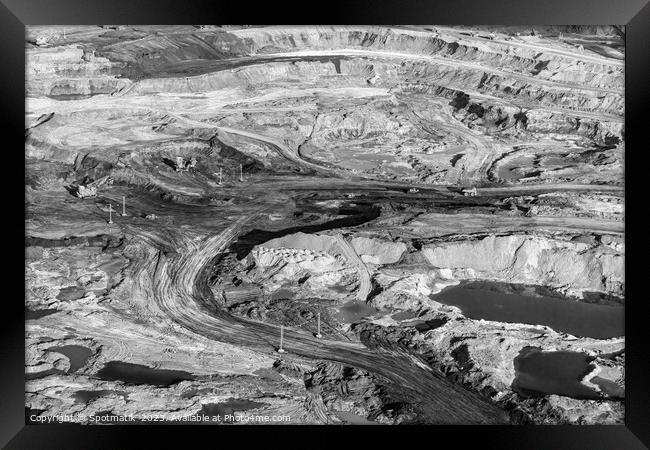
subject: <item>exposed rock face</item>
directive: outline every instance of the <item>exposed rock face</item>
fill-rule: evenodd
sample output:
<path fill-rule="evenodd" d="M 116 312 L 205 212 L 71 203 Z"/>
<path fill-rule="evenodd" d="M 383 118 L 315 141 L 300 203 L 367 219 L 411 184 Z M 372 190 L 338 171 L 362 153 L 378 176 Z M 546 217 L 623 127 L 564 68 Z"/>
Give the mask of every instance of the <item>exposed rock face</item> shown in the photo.
<path fill-rule="evenodd" d="M 362 237 L 356 237 L 351 240 L 351 245 L 364 262 L 377 265 L 389 264 L 398 262 L 407 248 L 405 244 L 400 242 L 395 243 L 389 242 L 385 242 L 380 240 Z"/>
<path fill-rule="evenodd" d="M 30 63 L 27 67 L 28 96 L 36 97 L 41 95 L 53 97 L 71 95 L 81 97 L 100 94 L 108 94 L 124 88 L 130 84 L 130 80 L 116 77 L 114 72 L 122 65 L 113 63 L 109 59 L 95 56 L 75 46 L 64 46 L 64 47 L 40 49 L 30 54 Z"/>
<path fill-rule="evenodd" d="M 624 256 L 624 33 L 618 27 L 260 26 L 31 26 L 27 28 L 26 75 L 26 406 L 38 418 L 75 414 L 75 422 L 90 423 L 95 416 L 122 417 L 158 414 L 172 421 L 230 413 L 288 417 L 288 423 L 485 423 L 591 424 L 624 422 L 625 339 L 616 323 L 597 336 L 575 332 L 600 323 L 591 308 L 619 312 L 625 301 Z M 521 357 L 530 347 L 540 354 L 571 353 L 585 364 L 569 381 L 589 398 L 568 391 L 519 389 Z M 442 295 L 472 282 L 494 289 L 462 297 L 492 314 L 475 315 L 461 302 L 443 302 Z M 547 318 L 567 306 L 580 313 L 570 326 Z M 534 318 L 504 314 L 514 301 Z M 74 196 L 76 186 L 98 186 L 93 195 Z M 127 214 L 118 214 L 122 198 Z"/>
<path fill-rule="evenodd" d="M 429 295 L 439 292 L 445 287 L 459 283 L 452 278 L 452 273 L 448 270 L 443 269 L 441 270 L 430 270 L 424 273 L 420 273 L 406 276 L 397 276 L 381 272 L 374 278 L 383 288 L 381 292 L 372 299 L 372 304 L 380 308 L 390 308 L 409 311 L 417 311 L 424 308 L 430 304 Z"/>
<path fill-rule="evenodd" d="M 623 407 L 615 400 L 617 395 L 611 389 L 601 394 L 603 399 L 597 399 L 600 389 L 593 383 L 597 381 L 596 374 L 613 365 L 617 367 L 608 381 L 616 387 L 622 366 L 621 360 L 613 364 L 608 358 L 607 353 L 619 351 L 624 345 L 623 339 L 614 339 L 604 342 L 596 340 L 584 339 L 579 341 L 567 339 L 547 328 L 469 320 L 458 316 L 456 312 L 442 310 L 430 315 L 420 316 L 419 320 L 436 325 L 419 332 L 409 327 L 388 326 L 377 321 L 356 326 L 355 330 L 368 345 L 392 347 L 403 347 L 412 349 L 449 377 L 487 395 L 510 411 L 515 421 L 521 420 L 520 414 L 529 422 L 541 424 L 546 423 L 579 423 L 583 424 L 606 423 L 612 424 L 621 423 L 624 413 Z M 523 400 L 511 389 L 516 374 L 513 361 L 531 342 L 548 349 L 581 352 L 594 355 L 603 355 L 595 358 L 594 368 L 581 382 L 586 386 L 594 387 L 593 399 L 577 399 L 554 395 L 540 398 Z"/>
<path fill-rule="evenodd" d="M 58 107 L 55 123 L 31 129 L 29 154 L 42 157 L 70 151 L 70 147 L 105 148 L 128 144 L 129 140 L 95 130 L 86 130 L 88 114 L 109 125 L 117 111 L 130 122 L 130 130 L 139 129 L 136 139 L 153 143 L 162 135 L 185 139 L 207 125 L 200 116 L 213 114 L 222 125 L 275 139 L 293 153 L 318 165 L 333 166 L 343 172 L 366 174 L 374 178 L 408 180 L 424 183 L 475 183 L 487 180 L 508 182 L 513 178 L 498 169 L 518 154 L 529 154 L 536 160 L 526 173 L 514 174 L 518 182 L 597 181 L 593 171 L 597 167 L 599 181 L 620 182 L 623 171 L 623 67 L 614 48 L 607 55 L 579 52 L 567 41 L 503 33 L 497 38 L 450 28 L 432 30 L 353 26 L 331 27 L 257 27 L 225 30 L 180 28 L 159 38 L 142 29 L 85 29 L 83 46 L 62 37 L 57 30 L 29 30 L 33 39 L 48 35 L 48 47 L 28 48 L 28 91 L 31 114 L 52 114 L 52 103 L 43 97 L 88 101 L 94 110 L 82 113 Z M 237 135 L 223 138 L 263 164 L 282 164 L 282 158 Z M 545 157 L 565 158 L 573 153 L 573 161 L 566 160 L 558 167 Z M 150 94 L 160 97 L 155 105 L 143 103 Z M 177 111 L 189 112 L 182 119 Z"/>
<path fill-rule="evenodd" d="M 285 287 L 291 289 L 300 288 L 299 296 L 314 297 L 324 296 L 346 298 L 355 288 L 357 283 L 356 270 L 340 257 L 336 257 L 326 252 L 305 250 L 298 248 L 267 248 L 263 247 L 253 250 L 252 257 L 258 269 L 253 277 L 264 280 L 264 289 L 271 293 Z"/>
<path fill-rule="evenodd" d="M 340 252 L 337 246 L 337 242 L 334 237 L 326 235 L 313 235 L 300 232 L 292 235 L 270 240 L 264 244 L 264 247 L 271 249 L 276 248 L 289 248 L 310 250 L 317 251 L 324 253 L 329 253 L 335 255 Z"/>
<path fill-rule="evenodd" d="M 605 246 L 593 247 L 587 244 L 523 235 L 491 236 L 476 240 L 466 240 L 426 246 L 422 251 L 427 260 L 435 267 L 452 269 L 455 278 L 486 278 L 523 283 L 540 283 L 562 289 L 571 294 L 577 295 L 584 291 L 597 291 L 620 296 L 624 296 L 624 274 L 623 255 Z"/>

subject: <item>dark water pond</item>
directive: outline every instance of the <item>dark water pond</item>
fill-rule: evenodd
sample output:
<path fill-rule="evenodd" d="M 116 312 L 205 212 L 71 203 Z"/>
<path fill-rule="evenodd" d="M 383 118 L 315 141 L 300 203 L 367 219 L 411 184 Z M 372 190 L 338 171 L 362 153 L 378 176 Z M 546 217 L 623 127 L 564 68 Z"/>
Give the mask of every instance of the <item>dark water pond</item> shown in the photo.
<path fill-rule="evenodd" d="M 554 394 L 581 399 L 597 399 L 602 397 L 598 392 L 580 383 L 580 380 L 592 370 L 591 363 L 592 358 L 583 353 L 563 351 L 545 352 L 535 347 L 525 347 L 514 360 L 516 375 L 512 385 L 514 391 L 525 397 L 538 397 L 550 394 Z"/>
<path fill-rule="evenodd" d="M 81 298 L 85 295 L 86 290 L 75 286 L 72 286 L 61 289 L 57 297 L 58 300 L 67 302 L 77 300 Z"/>
<path fill-rule="evenodd" d="M 535 175 L 535 171 L 533 170 L 534 159 L 534 155 L 524 155 L 515 158 L 503 164 L 498 170 L 498 178 L 509 181 L 514 181 L 529 176 Z"/>
<path fill-rule="evenodd" d="M 407 311 L 403 311 L 396 313 L 391 316 L 394 320 L 399 321 L 412 319 L 416 317 L 418 315 L 414 312 L 409 310 Z"/>
<path fill-rule="evenodd" d="M 598 385 L 602 392 L 613 398 L 620 399 L 625 399 L 625 390 L 620 386 L 616 383 L 610 380 L 597 376 L 596 376 L 590 380 L 594 384 Z"/>
<path fill-rule="evenodd" d="M 624 336 L 624 307 L 620 305 L 604 305 L 583 302 L 546 293 L 538 293 L 544 289 L 529 286 L 482 282 L 470 282 L 447 288 L 430 297 L 436 301 L 448 305 L 459 307 L 465 316 L 474 319 L 548 326 L 558 332 L 564 332 L 580 337 L 589 337 L 601 339 Z"/>
<path fill-rule="evenodd" d="M 231 415 L 235 413 L 263 407 L 268 405 L 267 403 L 251 401 L 250 400 L 230 398 L 227 401 L 219 403 L 213 403 L 203 404 L 201 409 L 199 415 L 203 414 L 209 416 L 218 416 Z"/>
<path fill-rule="evenodd" d="M 376 314 L 379 310 L 366 304 L 358 300 L 353 300 L 346 303 L 339 308 L 338 315 L 343 323 L 354 323 L 366 317 Z"/>
<path fill-rule="evenodd" d="M 442 326 L 449 321 L 448 319 L 438 318 L 433 319 L 425 321 L 421 320 L 413 322 L 411 325 L 415 327 L 417 331 L 424 333 L 424 332 L 438 328 Z"/>
<path fill-rule="evenodd" d="M 110 381 L 122 381 L 128 384 L 147 384 L 161 386 L 168 386 L 186 380 L 193 380 L 197 378 L 189 372 L 178 370 L 154 369 L 143 365 L 128 363 L 117 361 L 109 361 L 96 375 L 97 378 Z"/>
<path fill-rule="evenodd" d="M 47 309 L 31 310 L 27 308 L 25 308 L 25 319 L 28 320 L 36 320 L 43 317 L 53 314 L 59 311 L 58 309 Z"/>
<path fill-rule="evenodd" d="M 89 390 L 80 390 L 76 391 L 74 395 L 75 403 L 82 403 L 86 404 L 92 402 L 98 398 L 108 396 L 112 394 L 116 394 L 122 396 L 125 400 L 128 398 L 128 394 L 124 391 L 106 390 L 95 390 L 97 391 Z"/>
<path fill-rule="evenodd" d="M 93 355 L 93 351 L 87 347 L 79 345 L 65 345 L 67 346 L 53 347 L 48 348 L 48 350 L 62 354 L 70 360 L 70 367 L 68 372 L 75 372 L 86 365 L 89 358 Z"/>
<path fill-rule="evenodd" d="M 43 371 L 32 373 L 26 373 L 25 376 L 25 380 L 28 381 L 34 380 L 46 377 L 52 375 L 61 375 L 65 374 L 65 372 L 57 369 L 48 369 Z"/>

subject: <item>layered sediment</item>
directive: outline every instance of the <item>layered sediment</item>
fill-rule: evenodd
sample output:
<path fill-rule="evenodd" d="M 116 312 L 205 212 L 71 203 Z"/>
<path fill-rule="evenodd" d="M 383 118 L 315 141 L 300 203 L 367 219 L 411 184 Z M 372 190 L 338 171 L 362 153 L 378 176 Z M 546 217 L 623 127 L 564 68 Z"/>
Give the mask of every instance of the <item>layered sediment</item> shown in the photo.
<path fill-rule="evenodd" d="M 36 418 L 72 413 L 81 423 L 94 423 L 93 417 L 163 416 L 167 420 L 191 422 L 194 415 L 220 416 L 219 424 L 225 415 L 285 417 L 289 423 L 464 423 L 619 423 L 623 421 L 625 337 L 619 321 L 625 303 L 624 244 L 624 39 L 617 27 L 307 27 L 80 26 L 27 28 L 26 70 L 26 406 Z M 452 302 L 449 296 L 472 289 L 473 301 Z M 97 196 L 80 197 L 78 186 L 96 186 Z M 567 369 L 540 373 L 539 360 Z"/>

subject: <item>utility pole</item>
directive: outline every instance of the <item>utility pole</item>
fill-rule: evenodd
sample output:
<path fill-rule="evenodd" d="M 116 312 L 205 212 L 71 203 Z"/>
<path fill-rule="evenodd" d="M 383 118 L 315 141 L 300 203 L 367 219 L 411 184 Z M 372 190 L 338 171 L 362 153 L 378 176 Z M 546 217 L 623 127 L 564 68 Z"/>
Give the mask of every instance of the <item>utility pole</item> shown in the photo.
<path fill-rule="evenodd" d="M 108 224 L 112 224 L 113 223 L 112 218 L 112 206 L 109 202 L 109 219 Z"/>
<path fill-rule="evenodd" d="M 283 348 L 283 331 L 284 327 L 282 326 L 281 325 L 280 336 L 280 345 L 277 351 L 277 353 L 285 353 L 285 351 Z"/>
<path fill-rule="evenodd" d="M 125 216 L 127 215 L 125 209 L 125 196 L 123 196 L 122 199 L 123 200 L 122 203 L 122 211 L 121 216 Z"/>
<path fill-rule="evenodd" d="M 240 182 L 243 182 L 244 181 L 243 176 L 243 166 L 244 165 L 240 164 Z"/>
<path fill-rule="evenodd" d="M 321 314 L 319 313 L 317 313 L 317 334 L 314 336 L 320 339 L 321 337 L 322 339 L 321 330 Z"/>
<path fill-rule="evenodd" d="M 219 177 L 219 183 L 221 186 L 222 182 L 222 168 L 220 168 Z"/>

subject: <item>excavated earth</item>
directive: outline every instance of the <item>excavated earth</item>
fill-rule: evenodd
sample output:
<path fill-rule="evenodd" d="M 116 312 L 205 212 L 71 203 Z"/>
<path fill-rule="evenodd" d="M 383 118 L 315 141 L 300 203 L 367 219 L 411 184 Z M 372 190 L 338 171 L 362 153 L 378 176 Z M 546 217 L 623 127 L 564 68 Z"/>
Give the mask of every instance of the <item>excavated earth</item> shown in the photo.
<path fill-rule="evenodd" d="M 599 424 L 623 423 L 625 390 L 624 161 L 624 31 L 617 27 L 365 27 L 72 26 L 27 28 L 26 107 L 26 416 L 32 423 L 49 419 L 88 423 L 169 421 L 197 423 L 256 423 L 254 417 L 278 418 L 284 423 L 341 424 L 494 424 L 498 423 Z M 75 198 L 75 187 L 104 179 L 96 197 Z M 189 171 L 174 171 L 176 158 L 197 159 Z M 465 196 L 462 189 L 476 187 L 476 196 Z"/>

